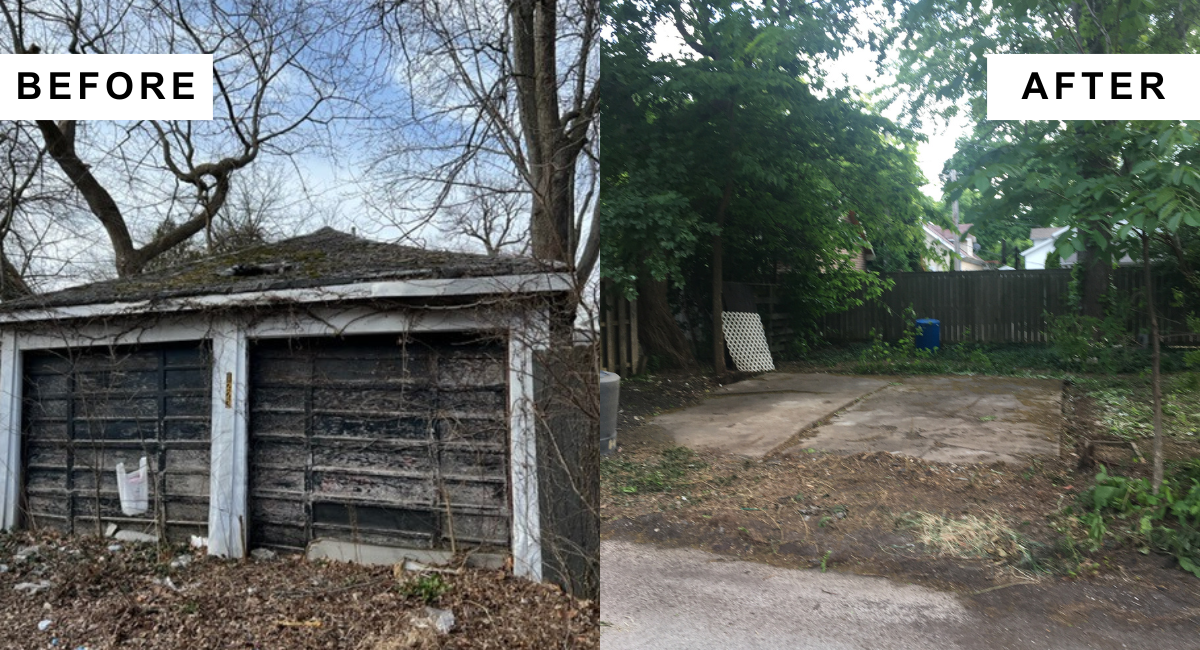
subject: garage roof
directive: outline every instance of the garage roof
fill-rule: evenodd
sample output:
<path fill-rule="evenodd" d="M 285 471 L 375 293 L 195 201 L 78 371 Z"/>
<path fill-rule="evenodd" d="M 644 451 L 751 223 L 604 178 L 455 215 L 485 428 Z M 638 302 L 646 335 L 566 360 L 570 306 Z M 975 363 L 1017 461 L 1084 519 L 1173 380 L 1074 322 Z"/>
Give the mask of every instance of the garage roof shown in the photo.
<path fill-rule="evenodd" d="M 200 296 L 226 295 L 360 284 L 366 282 L 519 276 L 559 272 L 563 270 L 529 258 L 501 257 L 431 250 L 369 240 L 326 227 L 307 235 L 216 256 L 158 271 L 85 285 L 0 303 L 0 313 L 39 308 L 149 301 Z"/>

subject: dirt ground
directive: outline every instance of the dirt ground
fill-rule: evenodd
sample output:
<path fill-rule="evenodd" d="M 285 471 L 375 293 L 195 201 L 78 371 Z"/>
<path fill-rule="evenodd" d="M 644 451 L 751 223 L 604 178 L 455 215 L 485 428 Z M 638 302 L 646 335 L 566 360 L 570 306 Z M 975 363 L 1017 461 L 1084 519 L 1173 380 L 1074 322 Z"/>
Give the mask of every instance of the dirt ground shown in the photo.
<path fill-rule="evenodd" d="M 160 550 L 151 545 L 92 538 L 64 538 L 20 532 L 0 539 L 0 649 L 63 648 L 67 650 L 121 648 L 197 648 L 423 650 L 438 648 L 599 648 L 598 604 L 571 598 L 555 586 L 537 584 L 496 571 L 465 569 L 458 573 L 393 573 L 393 567 L 369 567 L 331 562 L 307 562 L 296 556 L 262 560 L 226 561 L 178 549 Z M 423 593 L 435 607 L 453 613 L 454 627 L 442 635 L 432 626 Z"/>
<path fill-rule="evenodd" d="M 695 548 L 778 566 L 813 567 L 884 576 L 956 592 L 972 599 L 980 608 L 1002 610 L 1041 604 L 1049 618 L 1068 624 L 1084 613 L 1163 624 L 1200 625 L 1200 581 L 1179 569 L 1173 558 L 1116 547 L 1081 551 L 1087 532 L 1062 512 L 1090 482 L 1095 468 L 1079 468 L 1083 440 L 1104 439 L 1087 395 L 1068 384 L 1064 389 L 1064 423 L 1061 457 L 1039 459 L 1025 467 L 941 464 L 882 453 L 842 455 L 802 451 L 760 461 L 729 455 L 672 450 L 672 439 L 644 420 L 652 414 L 698 402 L 712 381 L 669 374 L 646 381 L 622 383 L 619 455 L 606 462 L 602 478 L 602 530 L 605 538 Z M 1149 465 L 1138 462 L 1129 445 L 1102 445 L 1092 459 L 1127 475 L 1144 475 Z M 1197 454 L 1192 445 L 1169 443 L 1167 458 Z M 1032 583 L 1042 585 L 1036 592 L 1013 587 Z"/>

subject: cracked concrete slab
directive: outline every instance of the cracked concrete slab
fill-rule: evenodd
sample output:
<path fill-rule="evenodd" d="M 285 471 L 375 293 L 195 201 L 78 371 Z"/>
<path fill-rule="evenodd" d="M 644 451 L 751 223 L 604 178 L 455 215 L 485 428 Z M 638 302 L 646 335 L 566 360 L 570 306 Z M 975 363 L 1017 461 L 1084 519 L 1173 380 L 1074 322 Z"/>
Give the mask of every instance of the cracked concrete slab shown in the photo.
<path fill-rule="evenodd" d="M 1059 453 L 1059 434 L 1062 425 L 1061 404 L 1061 382 L 1057 380 L 995 377 L 908 377 L 865 399 L 822 426 L 785 453 L 809 449 L 849 453 L 883 451 L 947 463 L 1000 462 L 1019 465 L 1032 456 L 1053 456 Z"/>
<path fill-rule="evenodd" d="M 888 385 L 888 381 L 874 378 L 820 374 L 770 373 L 726 386 L 715 392 L 699 405 L 660 415 L 649 422 L 668 430 L 677 444 L 695 449 L 710 448 L 755 457 L 762 457 L 786 442 L 797 433 L 832 415 L 860 398 Z"/>

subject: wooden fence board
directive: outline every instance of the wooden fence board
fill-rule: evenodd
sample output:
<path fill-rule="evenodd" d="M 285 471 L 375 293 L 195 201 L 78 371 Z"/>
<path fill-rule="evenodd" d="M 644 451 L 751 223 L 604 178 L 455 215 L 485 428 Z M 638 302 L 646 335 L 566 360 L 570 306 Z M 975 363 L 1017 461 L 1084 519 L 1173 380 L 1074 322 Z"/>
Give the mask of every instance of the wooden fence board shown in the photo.
<path fill-rule="evenodd" d="M 643 371 L 646 360 L 640 349 L 638 338 L 638 310 L 636 301 L 628 301 L 605 282 L 601 287 L 601 302 L 602 308 L 599 321 L 600 358 L 603 370 L 626 376 L 637 374 Z"/>

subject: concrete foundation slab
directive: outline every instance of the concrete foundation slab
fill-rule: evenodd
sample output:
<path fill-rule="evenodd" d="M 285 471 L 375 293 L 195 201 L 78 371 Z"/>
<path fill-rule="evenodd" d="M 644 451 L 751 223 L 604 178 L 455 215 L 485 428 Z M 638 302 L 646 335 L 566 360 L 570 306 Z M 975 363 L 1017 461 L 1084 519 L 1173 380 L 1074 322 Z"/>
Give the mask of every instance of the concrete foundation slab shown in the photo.
<path fill-rule="evenodd" d="M 1021 464 L 1031 456 L 1059 454 L 1058 439 L 1062 424 L 1061 405 L 1061 382 L 1056 380 L 986 377 L 909 377 L 872 395 L 842 413 L 785 453 L 809 448 L 847 453 L 885 451 L 946 463 L 995 462 Z"/>
<path fill-rule="evenodd" d="M 857 400 L 888 385 L 889 381 L 873 378 L 818 374 L 770 373 L 724 387 L 696 406 L 665 414 L 653 419 L 651 424 L 663 427 L 671 434 L 677 444 L 695 449 L 710 448 L 760 458 L 788 441 L 792 436 L 824 419 Z"/>
<path fill-rule="evenodd" d="M 321 538 L 309 543 L 306 555 L 308 560 L 329 560 L 368 565 L 391 565 L 410 560 L 432 565 L 447 564 L 454 559 L 453 554 L 447 551 L 399 548 L 365 544 L 347 541 Z M 476 553 L 470 555 L 466 562 L 468 566 L 489 569 L 499 569 L 505 565 L 505 556 L 492 553 Z"/>

